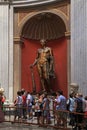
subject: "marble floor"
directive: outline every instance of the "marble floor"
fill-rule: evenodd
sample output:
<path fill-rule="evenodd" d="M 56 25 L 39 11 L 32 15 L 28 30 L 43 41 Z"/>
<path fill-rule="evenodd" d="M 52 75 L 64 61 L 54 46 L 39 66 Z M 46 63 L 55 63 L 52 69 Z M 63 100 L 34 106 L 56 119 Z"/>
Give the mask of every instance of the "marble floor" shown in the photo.
<path fill-rule="evenodd" d="M 49 127 L 49 128 L 40 127 L 35 125 L 34 126 L 32 125 L 28 126 L 30 125 L 17 124 L 13 124 L 6 122 L 2 123 L 0 123 L 0 130 L 54 130 L 54 129 Z"/>

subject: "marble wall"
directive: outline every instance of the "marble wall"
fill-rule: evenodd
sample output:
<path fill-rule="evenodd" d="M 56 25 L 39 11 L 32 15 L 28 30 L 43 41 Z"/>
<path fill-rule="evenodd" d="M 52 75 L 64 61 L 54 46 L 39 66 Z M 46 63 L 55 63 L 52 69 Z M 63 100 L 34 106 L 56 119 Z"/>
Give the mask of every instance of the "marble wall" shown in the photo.
<path fill-rule="evenodd" d="M 85 95 L 87 95 L 87 16 L 86 18 L 87 14 L 87 0 L 71 0 L 71 82 L 74 82 L 78 84 L 79 86 L 79 91 L 81 92 Z"/>
<path fill-rule="evenodd" d="M 1 5 L 0 6 L 0 32 L 1 30 L 0 37 L 0 81 L 1 85 L 5 90 L 5 94 L 7 98 L 8 94 L 8 90 L 9 92 L 8 83 L 8 72 L 9 74 L 8 69 L 8 41 L 9 43 L 8 35 L 9 27 L 8 29 L 9 25 L 8 27 L 8 21 L 9 9 L 8 5 L 3 5 L 5 6 Z"/>
<path fill-rule="evenodd" d="M 13 13 L 11 11 L 10 13 L 9 6 L 8 4 L 5 5 L 0 5 L 0 32 L 1 30 L 0 37 L 0 83 L 2 87 L 3 87 L 5 91 L 4 93 L 7 99 L 10 99 L 12 102 L 13 96 L 13 89 L 12 91 L 13 85 L 13 74 L 12 69 L 13 71 L 12 67 L 13 69 L 13 35 L 12 31 L 13 33 L 12 29 L 13 31 L 12 24 L 13 24 L 12 17 L 9 16 Z"/>

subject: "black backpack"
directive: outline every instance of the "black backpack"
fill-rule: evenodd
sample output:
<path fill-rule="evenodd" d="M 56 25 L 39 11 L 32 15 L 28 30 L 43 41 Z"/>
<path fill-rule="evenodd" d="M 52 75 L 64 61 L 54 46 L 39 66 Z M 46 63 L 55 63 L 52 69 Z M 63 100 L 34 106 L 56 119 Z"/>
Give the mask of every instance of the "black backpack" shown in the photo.
<path fill-rule="evenodd" d="M 32 95 L 32 103 L 31 101 L 32 105 L 35 105 L 35 99 Z"/>
<path fill-rule="evenodd" d="M 83 112 L 83 103 L 82 99 L 78 98 L 76 100 L 77 105 L 76 112 Z"/>

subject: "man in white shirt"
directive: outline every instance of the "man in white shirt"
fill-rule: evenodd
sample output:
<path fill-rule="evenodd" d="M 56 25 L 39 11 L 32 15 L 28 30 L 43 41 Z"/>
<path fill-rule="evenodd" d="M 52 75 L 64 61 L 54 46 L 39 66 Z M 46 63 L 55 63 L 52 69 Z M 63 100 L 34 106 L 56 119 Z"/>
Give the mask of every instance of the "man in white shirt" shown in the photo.
<path fill-rule="evenodd" d="M 32 95 L 28 92 L 26 101 L 28 110 L 29 118 L 30 119 L 32 119 L 32 99 L 33 101 Z"/>

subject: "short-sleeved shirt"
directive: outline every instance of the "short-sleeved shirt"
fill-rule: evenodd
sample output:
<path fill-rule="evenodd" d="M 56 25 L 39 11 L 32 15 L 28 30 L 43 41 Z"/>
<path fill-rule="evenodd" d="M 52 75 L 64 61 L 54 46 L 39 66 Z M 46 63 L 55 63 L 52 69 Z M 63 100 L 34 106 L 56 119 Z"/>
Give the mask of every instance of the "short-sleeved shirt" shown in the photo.
<path fill-rule="evenodd" d="M 67 100 L 67 104 L 69 104 L 69 111 L 73 112 L 75 109 L 75 99 L 74 98 L 70 98 Z"/>
<path fill-rule="evenodd" d="M 66 110 L 66 100 L 65 96 L 61 95 L 59 97 L 58 95 L 57 102 L 61 103 L 58 105 L 58 110 Z"/>
<path fill-rule="evenodd" d="M 28 106 L 32 106 L 32 97 L 29 93 L 27 96 L 26 102 Z M 28 105 L 28 100 L 30 103 Z"/>

